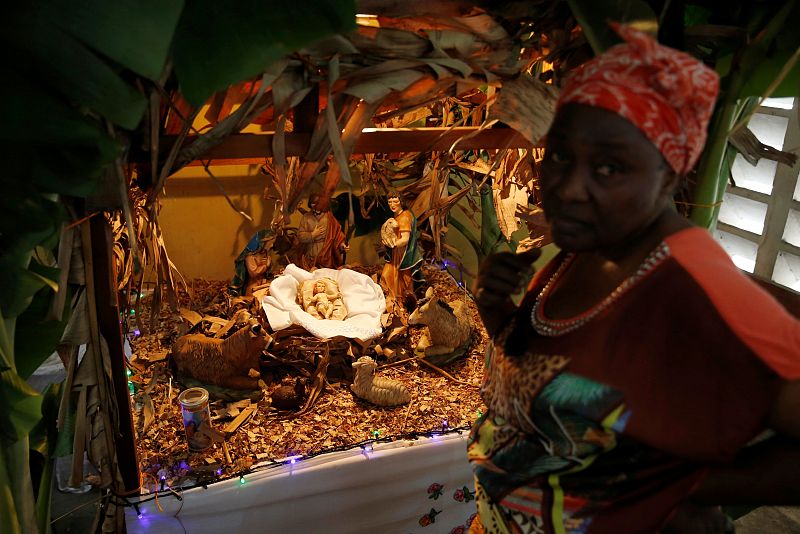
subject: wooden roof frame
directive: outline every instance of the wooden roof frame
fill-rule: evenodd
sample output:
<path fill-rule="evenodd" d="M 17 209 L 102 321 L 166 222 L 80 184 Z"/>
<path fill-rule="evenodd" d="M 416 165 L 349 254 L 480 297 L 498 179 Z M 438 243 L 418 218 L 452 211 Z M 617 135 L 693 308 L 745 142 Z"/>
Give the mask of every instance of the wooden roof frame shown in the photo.
<path fill-rule="evenodd" d="M 482 149 L 531 148 L 531 144 L 516 130 L 506 127 L 482 129 L 475 127 L 432 127 L 428 128 L 366 128 L 356 141 L 353 154 L 382 153 L 396 153 Z M 216 164 L 246 164 L 263 162 L 264 158 L 271 157 L 274 132 L 260 134 L 233 134 L 227 137 L 218 145 L 205 152 L 199 160 L 194 161 L 189 165 L 197 165 L 204 161 L 212 161 Z M 285 133 L 285 148 L 287 156 L 305 156 L 311 139 L 311 133 Z M 160 150 L 168 150 L 178 136 L 162 136 L 162 146 Z M 186 138 L 186 146 L 190 146 L 194 138 L 191 136 Z"/>

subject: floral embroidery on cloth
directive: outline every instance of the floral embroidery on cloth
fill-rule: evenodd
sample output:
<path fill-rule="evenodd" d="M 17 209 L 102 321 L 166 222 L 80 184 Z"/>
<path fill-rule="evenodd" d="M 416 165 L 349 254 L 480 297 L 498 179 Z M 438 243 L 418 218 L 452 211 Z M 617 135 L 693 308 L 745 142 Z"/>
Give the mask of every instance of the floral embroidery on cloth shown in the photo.
<path fill-rule="evenodd" d="M 443 491 L 443 485 L 438 483 L 433 483 L 427 488 L 428 498 L 431 499 L 436 500 L 442 495 Z"/>
<path fill-rule="evenodd" d="M 435 517 L 443 511 L 441 510 L 436 510 L 432 507 L 429 512 L 422 516 L 419 520 L 419 524 L 424 527 L 428 526 L 433 523 L 435 523 Z"/>

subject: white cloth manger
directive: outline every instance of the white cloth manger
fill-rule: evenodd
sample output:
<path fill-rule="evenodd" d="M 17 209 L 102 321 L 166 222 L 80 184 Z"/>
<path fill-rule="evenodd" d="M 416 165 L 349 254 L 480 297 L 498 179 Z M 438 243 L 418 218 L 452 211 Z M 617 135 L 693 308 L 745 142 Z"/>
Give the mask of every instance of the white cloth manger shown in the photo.
<path fill-rule="evenodd" d="M 261 303 L 271 328 L 276 331 L 284 329 L 292 325 L 300 325 L 316 337 L 323 339 L 339 336 L 358 339 L 365 341 L 379 336 L 382 331 L 381 316 L 387 307 L 382 289 L 368 276 L 349 269 L 338 270 L 323 268 L 309 272 L 291 263 L 281 275 L 271 282 L 268 295 L 263 296 Z M 297 291 L 301 282 L 321 278 L 330 278 L 338 283 L 348 314 L 344 321 L 314 318 L 297 303 Z"/>

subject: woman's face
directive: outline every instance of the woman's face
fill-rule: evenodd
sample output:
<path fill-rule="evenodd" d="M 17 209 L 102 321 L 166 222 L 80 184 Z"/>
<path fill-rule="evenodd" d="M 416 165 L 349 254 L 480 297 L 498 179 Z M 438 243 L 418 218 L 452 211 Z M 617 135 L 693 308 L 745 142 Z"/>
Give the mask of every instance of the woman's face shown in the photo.
<path fill-rule="evenodd" d="M 611 250 L 623 247 L 644 234 L 653 221 L 667 209 L 677 179 L 659 152 L 638 128 L 612 112 L 580 104 L 568 104 L 559 111 L 548 133 L 540 180 L 544 212 L 550 224 L 553 238 L 557 245 L 567 251 Z"/>

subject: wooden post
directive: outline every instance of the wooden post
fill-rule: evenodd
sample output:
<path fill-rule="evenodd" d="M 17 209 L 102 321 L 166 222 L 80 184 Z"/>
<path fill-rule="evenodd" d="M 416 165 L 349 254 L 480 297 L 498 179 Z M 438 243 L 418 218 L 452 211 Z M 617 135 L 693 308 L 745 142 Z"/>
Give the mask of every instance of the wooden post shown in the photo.
<path fill-rule="evenodd" d="M 127 382 L 127 371 L 123 338 L 119 318 L 119 308 L 117 300 L 116 270 L 112 253 L 113 242 L 108 224 L 103 216 L 92 217 L 90 230 L 93 267 L 92 274 L 94 283 L 98 325 L 100 333 L 105 339 L 109 350 L 113 388 L 118 414 L 112 414 L 112 425 L 107 430 L 113 431 L 115 450 L 118 466 L 123 482 L 123 493 L 128 494 L 138 492 L 140 485 L 140 478 L 129 392 Z"/>

